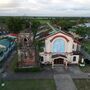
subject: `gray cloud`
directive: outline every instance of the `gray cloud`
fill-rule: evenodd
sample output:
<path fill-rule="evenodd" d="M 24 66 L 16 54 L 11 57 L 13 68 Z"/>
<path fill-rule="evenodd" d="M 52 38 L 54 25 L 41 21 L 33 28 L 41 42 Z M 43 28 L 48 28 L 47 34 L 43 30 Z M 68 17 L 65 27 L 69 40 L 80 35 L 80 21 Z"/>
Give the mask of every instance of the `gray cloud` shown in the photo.
<path fill-rule="evenodd" d="M 90 0 L 3 0 L 8 2 L 6 3 L 0 3 L 0 15 L 26 15 L 30 16 L 28 15 L 32 16 L 34 15 L 35 16 L 43 16 L 41 15 L 46 16 L 90 16 Z"/>
<path fill-rule="evenodd" d="M 11 9 L 9 8 L 15 8 L 19 6 L 19 2 L 16 1 L 18 0 L 13 0 L 9 1 L 11 0 L 6 0 L 8 2 L 5 2 L 5 0 L 4 1 L 2 1 L 4 0 L 0 1 L 0 9 L 9 9 L 7 8 Z"/>

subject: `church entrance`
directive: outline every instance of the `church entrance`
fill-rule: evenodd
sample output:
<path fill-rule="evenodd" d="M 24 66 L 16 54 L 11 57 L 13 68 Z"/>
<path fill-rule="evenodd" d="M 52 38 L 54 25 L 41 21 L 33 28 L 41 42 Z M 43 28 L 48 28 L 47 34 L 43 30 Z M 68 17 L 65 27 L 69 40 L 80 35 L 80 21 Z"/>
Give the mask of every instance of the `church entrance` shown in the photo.
<path fill-rule="evenodd" d="M 59 58 L 58 59 L 54 59 L 54 64 L 63 64 L 64 60 L 65 59 Z"/>

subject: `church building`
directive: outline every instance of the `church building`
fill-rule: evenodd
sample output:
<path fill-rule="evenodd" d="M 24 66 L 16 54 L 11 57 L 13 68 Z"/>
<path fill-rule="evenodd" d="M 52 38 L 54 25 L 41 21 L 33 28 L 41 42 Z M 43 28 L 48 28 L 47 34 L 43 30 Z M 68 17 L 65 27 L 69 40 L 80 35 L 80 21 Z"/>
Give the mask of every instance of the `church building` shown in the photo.
<path fill-rule="evenodd" d="M 46 64 L 53 64 L 51 63 L 56 64 L 64 64 L 66 62 L 70 64 L 78 64 L 80 59 L 80 48 L 81 46 L 79 41 L 78 41 L 72 36 L 67 33 L 61 32 L 57 32 L 57 33 L 52 34 L 54 35 L 48 35 L 45 39 L 45 46 L 43 52 L 40 53 L 40 55 L 43 59 L 42 58 L 41 63 Z"/>

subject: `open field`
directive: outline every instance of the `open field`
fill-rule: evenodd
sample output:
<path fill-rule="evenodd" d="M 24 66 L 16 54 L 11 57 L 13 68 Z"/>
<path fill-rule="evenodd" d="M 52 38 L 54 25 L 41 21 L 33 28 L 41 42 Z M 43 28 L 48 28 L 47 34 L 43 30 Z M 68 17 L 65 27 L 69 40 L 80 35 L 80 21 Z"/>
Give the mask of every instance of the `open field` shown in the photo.
<path fill-rule="evenodd" d="M 47 24 L 45 23 L 50 22 L 50 20 L 46 20 L 42 19 L 38 20 L 37 18 L 37 22 L 38 21 L 42 24 Z"/>
<path fill-rule="evenodd" d="M 44 79 L 44 80 L 40 79 L 34 80 L 30 79 L 32 80 L 19 80 L 9 81 L 5 81 L 5 85 L 6 83 L 5 87 L 1 87 L 0 85 L 0 90 L 56 90 L 56 88 L 54 80 L 50 79 L 46 79 L 48 80 Z"/>

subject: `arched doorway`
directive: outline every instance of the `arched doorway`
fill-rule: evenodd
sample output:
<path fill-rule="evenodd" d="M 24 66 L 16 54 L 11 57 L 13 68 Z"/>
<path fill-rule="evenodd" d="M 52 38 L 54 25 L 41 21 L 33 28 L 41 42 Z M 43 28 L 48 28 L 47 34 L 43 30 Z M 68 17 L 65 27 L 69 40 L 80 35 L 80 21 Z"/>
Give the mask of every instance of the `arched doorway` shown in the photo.
<path fill-rule="evenodd" d="M 54 64 L 63 64 L 64 60 L 63 58 L 56 58 L 58 59 L 54 59 Z"/>

